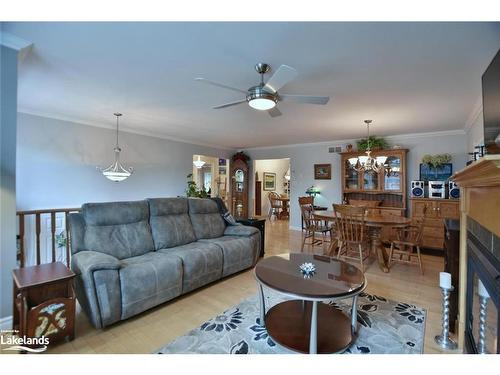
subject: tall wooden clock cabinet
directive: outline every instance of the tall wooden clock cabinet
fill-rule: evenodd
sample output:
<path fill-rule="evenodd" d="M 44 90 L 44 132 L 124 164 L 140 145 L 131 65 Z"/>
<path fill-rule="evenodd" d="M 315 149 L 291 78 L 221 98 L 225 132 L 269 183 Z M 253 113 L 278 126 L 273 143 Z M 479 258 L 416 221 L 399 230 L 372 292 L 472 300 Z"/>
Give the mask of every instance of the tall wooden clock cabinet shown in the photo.
<path fill-rule="evenodd" d="M 248 166 L 249 157 L 242 152 L 239 152 L 232 157 L 231 170 L 231 189 L 232 193 L 231 198 L 231 213 L 237 218 L 247 218 L 249 211 L 249 164 Z"/>

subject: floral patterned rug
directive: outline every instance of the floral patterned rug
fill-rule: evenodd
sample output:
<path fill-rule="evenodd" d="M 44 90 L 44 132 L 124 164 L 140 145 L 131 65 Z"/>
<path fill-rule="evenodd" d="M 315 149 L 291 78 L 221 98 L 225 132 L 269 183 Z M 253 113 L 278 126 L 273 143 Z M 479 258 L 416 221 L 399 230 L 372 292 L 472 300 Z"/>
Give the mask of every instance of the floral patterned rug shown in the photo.
<path fill-rule="evenodd" d="M 156 353 L 164 354 L 289 354 L 293 352 L 273 341 L 264 327 L 260 324 L 258 299 L 256 295 L 247 299 L 164 346 Z M 358 339 L 343 353 L 358 354 L 418 354 L 423 353 L 424 333 L 426 314 L 425 310 L 410 304 L 392 301 L 380 296 L 361 293 L 358 299 Z M 266 305 L 268 309 L 276 304 L 289 299 L 269 289 L 265 289 Z M 352 299 L 328 303 L 332 309 L 339 309 L 349 315 Z"/>

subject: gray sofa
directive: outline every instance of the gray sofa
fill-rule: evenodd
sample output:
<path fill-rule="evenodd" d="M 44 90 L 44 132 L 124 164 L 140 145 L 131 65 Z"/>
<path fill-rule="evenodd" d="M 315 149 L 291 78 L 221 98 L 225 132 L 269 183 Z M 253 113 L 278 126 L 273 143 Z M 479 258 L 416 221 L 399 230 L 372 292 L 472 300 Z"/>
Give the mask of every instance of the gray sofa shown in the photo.
<path fill-rule="evenodd" d="M 96 328 L 101 328 L 130 317 L 221 278 L 254 266 L 260 253 L 260 232 L 255 228 L 241 225 L 227 226 L 220 213 L 217 203 L 209 199 L 185 198 L 159 198 L 140 201 L 84 204 L 80 213 L 70 214 L 69 219 L 72 251 L 71 266 L 76 275 L 75 288 L 78 300 Z"/>

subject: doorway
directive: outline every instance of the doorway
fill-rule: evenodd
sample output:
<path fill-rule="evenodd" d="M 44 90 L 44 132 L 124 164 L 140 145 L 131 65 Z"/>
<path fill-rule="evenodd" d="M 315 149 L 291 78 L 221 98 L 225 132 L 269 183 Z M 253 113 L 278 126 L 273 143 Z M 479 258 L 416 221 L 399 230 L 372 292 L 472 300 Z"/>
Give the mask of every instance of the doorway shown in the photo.
<path fill-rule="evenodd" d="M 254 215 L 268 218 L 271 220 L 277 219 L 282 220 L 289 220 L 290 177 L 290 158 L 284 158 L 282 159 L 275 159 L 253 160 L 253 169 L 255 172 L 254 191 Z"/>
<path fill-rule="evenodd" d="M 229 163 L 228 159 L 203 155 L 193 154 L 192 181 L 195 183 L 197 192 L 199 196 L 214 197 L 220 197 L 228 208 L 229 190 L 228 171 Z"/>

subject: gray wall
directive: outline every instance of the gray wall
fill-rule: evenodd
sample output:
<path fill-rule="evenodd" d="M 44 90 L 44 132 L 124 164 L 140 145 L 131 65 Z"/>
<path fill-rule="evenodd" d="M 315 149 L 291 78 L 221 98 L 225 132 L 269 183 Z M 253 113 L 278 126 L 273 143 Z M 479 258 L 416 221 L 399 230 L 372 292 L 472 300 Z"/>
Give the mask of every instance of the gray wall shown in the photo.
<path fill-rule="evenodd" d="M 10 316 L 12 312 L 12 282 L 11 271 L 16 265 L 16 173 L 16 127 L 17 105 L 17 51 L 1 46 L 0 51 L 0 65 L 1 83 L 0 90 L 1 94 L 0 105 L 0 159 L 1 163 L 0 182 L 0 299 L 0 318 Z"/>
<path fill-rule="evenodd" d="M 341 190 L 340 155 L 335 153 L 328 153 L 328 148 L 332 146 L 342 146 L 343 151 L 347 143 L 355 144 L 354 140 L 344 140 L 311 144 L 295 145 L 283 147 L 263 148 L 256 148 L 243 150 L 253 159 L 267 159 L 290 158 L 291 166 L 291 191 L 290 204 L 291 210 L 290 227 L 295 229 L 300 228 L 300 211 L 298 207 L 298 196 L 304 196 L 307 188 L 313 184 L 321 189 L 321 194 L 316 197 L 315 204 L 330 207 L 333 202 L 341 202 Z M 453 172 L 457 171 L 465 167 L 466 157 L 466 136 L 464 131 L 453 131 L 422 134 L 405 135 L 386 137 L 391 146 L 396 145 L 409 149 L 407 163 L 408 181 L 419 178 L 419 166 L 422 156 L 426 154 L 448 153 L 452 154 Z M 332 163 L 332 180 L 314 180 L 313 164 Z"/>
<path fill-rule="evenodd" d="M 18 118 L 17 195 L 17 210 L 71 207 L 77 207 L 86 202 L 133 200 L 149 197 L 163 197 L 183 195 L 186 187 L 186 176 L 192 172 L 193 154 L 228 158 L 234 151 L 201 146 L 136 134 L 120 132 L 121 157 L 123 165 L 134 167 L 135 171 L 127 180 L 117 183 L 108 180 L 97 170 L 95 166 L 108 166 L 113 160 L 113 150 L 115 139 L 114 130 L 95 127 L 20 113 Z"/>

